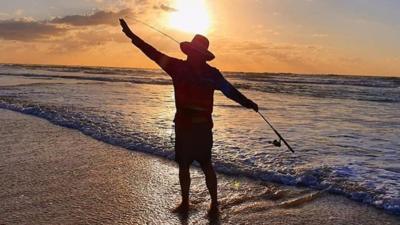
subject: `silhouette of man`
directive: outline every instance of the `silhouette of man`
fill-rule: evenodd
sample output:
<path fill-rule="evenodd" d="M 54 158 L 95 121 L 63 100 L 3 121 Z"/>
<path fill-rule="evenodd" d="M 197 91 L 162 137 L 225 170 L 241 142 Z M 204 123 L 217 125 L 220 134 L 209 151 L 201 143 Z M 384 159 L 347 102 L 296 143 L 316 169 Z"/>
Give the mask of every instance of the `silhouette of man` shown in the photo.
<path fill-rule="evenodd" d="M 175 159 L 179 166 L 179 177 L 181 189 L 182 201 L 176 210 L 182 212 L 188 210 L 189 206 L 190 172 L 189 168 L 193 161 L 197 161 L 200 165 L 205 175 L 207 187 L 211 196 L 211 200 L 210 211 L 218 211 L 217 190 L 217 178 L 211 160 L 211 150 L 213 143 L 212 131 L 213 123 L 212 118 L 214 90 L 220 90 L 224 95 L 245 107 L 258 111 L 258 105 L 247 98 L 229 83 L 217 69 L 207 64 L 207 62 L 212 60 L 216 57 L 208 50 L 209 42 L 207 38 L 201 35 L 196 35 L 191 42 L 184 42 L 180 43 L 180 47 L 183 53 L 187 55 L 186 61 L 174 58 L 166 55 L 160 52 L 133 33 L 125 21 L 120 18 L 120 23 L 126 36 L 130 38 L 133 44 L 137 47 L 148 57 L 159 65 L 172 79 L 175 93 L 176 113 L 174 118 L 176 139 L 175 142 Z"/>

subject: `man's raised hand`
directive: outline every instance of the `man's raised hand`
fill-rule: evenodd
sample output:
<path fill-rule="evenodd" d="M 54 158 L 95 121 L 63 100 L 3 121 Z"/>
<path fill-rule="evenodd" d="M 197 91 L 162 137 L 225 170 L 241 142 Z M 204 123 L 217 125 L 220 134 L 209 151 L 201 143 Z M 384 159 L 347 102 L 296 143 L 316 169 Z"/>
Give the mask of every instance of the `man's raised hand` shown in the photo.
<path fill-rule="evenodd" d="M 124 32 L 126 36 L 131 38 L 133 35 L 133 33 L 124 19 L 120 18 L 119 20 L 120 22 L 121 28 L 122 26 L 122 31 Z"/>
<path fill-rule="evenodd" d="M 256 112 L 260 111 L 259 110 L 258 106 L 255 102 L 251 101 L 251 109 L 252 109 Z"/>

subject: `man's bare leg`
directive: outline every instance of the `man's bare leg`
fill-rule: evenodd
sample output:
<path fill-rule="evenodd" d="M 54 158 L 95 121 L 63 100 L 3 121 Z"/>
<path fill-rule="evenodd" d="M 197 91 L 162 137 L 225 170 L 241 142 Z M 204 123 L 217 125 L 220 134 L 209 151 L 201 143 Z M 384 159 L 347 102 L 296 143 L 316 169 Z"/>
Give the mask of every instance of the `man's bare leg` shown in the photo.
<path fill-rule="evenodd" d="M 181 189 L 182 202 L 181 203 L 176 209 L 175 211 L 187 211 L 189 208 L 189 192 L 191 180 L 190 177 L 190 170 L 189 172 L 190 165 L 179 165 L 179 178 Z"/>
<path fill-rule="evenodd" d="M 216 174 L 212 165 L 211 161 L 209 161 L 209 162 L 201 164 L 201 167 L 205 175 L 207 188 L 208 188 L 211 198 L 211 203 L 210 210 L 217 210 L 218 208 L 217 189 L 217 181 Z"/>

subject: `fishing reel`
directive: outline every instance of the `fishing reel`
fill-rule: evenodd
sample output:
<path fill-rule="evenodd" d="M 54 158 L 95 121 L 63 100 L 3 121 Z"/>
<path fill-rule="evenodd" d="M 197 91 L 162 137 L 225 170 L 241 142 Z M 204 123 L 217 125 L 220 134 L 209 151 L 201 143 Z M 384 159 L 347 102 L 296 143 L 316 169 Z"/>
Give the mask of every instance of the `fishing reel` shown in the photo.
<path fill-rule="evenodd" d="M 279 141 L 275 139 L 274 141 L 270 141 L 267 143 L 274 145 L 276 147 L 280 147 L 283 145 L 281 143 L 282 139 L 279 139 Z"/>

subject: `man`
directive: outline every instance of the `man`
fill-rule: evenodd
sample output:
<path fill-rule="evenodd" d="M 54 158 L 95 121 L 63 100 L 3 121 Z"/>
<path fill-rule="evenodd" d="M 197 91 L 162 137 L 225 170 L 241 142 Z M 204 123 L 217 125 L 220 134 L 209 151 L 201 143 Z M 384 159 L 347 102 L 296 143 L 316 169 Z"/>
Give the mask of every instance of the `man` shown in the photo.
<path fill-rule="evenodd" d="M 218 211 L 217 190 L 217 178 L 211 160 L 211 150 L 213 142 L 212 135 L 213 121 L 212 123 L 213 100 L 214 90 L 220 90 L 224 95 L 245 107 L 258 111 L 258 107 L 256 103 L 248 99 L 230 84 L 217 69 L 210 66 L 206 62 L 212 60 L 216 57 L 208 50 L 209 42 L 207 38 L 200 35 L 196 35 L 191 42 L 182 42 L 180 45 L 181 50 L 187 55 L 186 61 L 170 57 L 160 52 L 133 33 L 124 20 L 120 18 L 120 23 L 126 36 L 130 38 L 133 44 L 137 47 L 147 56 L 161 67 L 172 78 L 175 94 L 176 112 L 174 121 L 176 138 L 175 143 L 175 159 L 179 166 L 179 178 L 181 187 L 182 201 L 176 210 L 183 212 L 188 210 L 189 206 L 190 173 L 189 168 L 193 161 L 197 161 L 200 165 L 205 175 L 207 187 L 211 196 L 211 202 L 210 211 Z"/>

